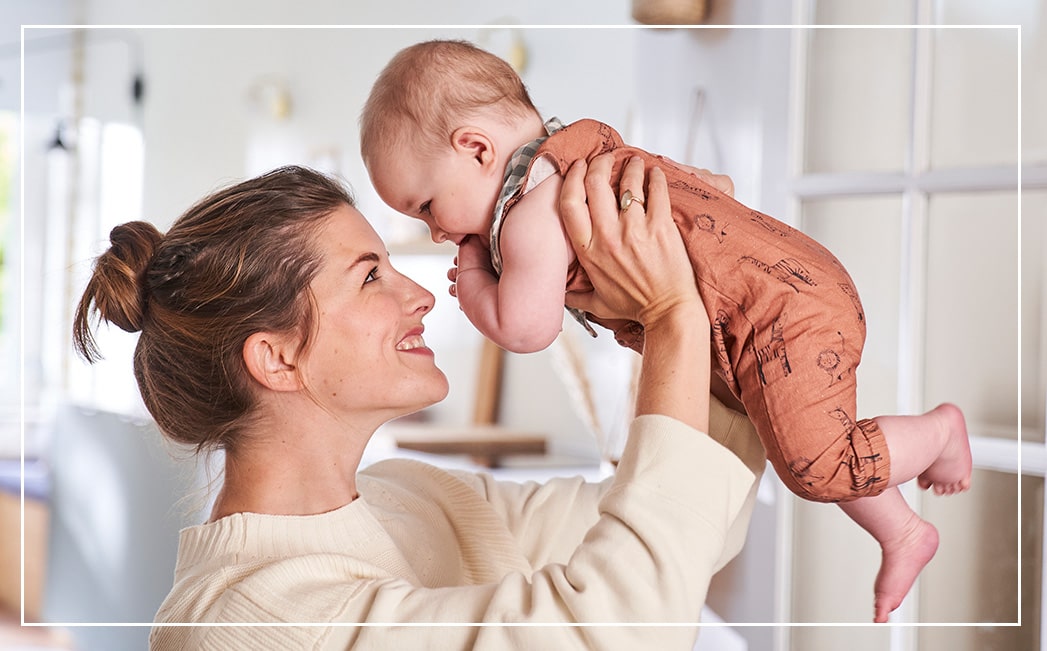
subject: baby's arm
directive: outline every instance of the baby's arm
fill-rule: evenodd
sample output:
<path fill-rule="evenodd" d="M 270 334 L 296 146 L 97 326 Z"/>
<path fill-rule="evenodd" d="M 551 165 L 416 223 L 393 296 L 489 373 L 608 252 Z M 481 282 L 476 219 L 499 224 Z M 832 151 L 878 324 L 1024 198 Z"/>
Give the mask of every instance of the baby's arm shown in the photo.
<path fill-rule="evenodd" d="M 562 328 L 567 271 L 573 254 L 567 242 L 557 208 L 562 178 L 555 174 L 522 197 L 506 216 L 500 239 L 503 268 L 501 278 L 495 276 L 478 252 L 479 243 L 467 241 L 460 247 L 455 291 L 464 312 L 482 334 L 506 350 L 518 353 L 536 352 L 550 346 Z"/>

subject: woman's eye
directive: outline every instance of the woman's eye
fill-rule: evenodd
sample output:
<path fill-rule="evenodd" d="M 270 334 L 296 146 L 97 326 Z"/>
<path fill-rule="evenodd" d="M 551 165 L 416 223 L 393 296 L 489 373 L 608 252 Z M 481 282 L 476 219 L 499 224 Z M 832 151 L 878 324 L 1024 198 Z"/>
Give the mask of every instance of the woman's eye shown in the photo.
<path fill-rule="evenodd" d="M 374 267 L 368 274 L 365 279 L 364 284 L 366 284 L 378 279 L 378 267 Z"/>

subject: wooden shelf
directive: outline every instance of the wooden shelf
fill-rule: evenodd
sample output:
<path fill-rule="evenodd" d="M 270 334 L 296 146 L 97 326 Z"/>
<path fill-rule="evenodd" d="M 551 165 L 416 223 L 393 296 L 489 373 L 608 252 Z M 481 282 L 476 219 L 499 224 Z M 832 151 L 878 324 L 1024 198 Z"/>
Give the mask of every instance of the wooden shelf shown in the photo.
<path fill-rule="evenodd" d="M 468 455 L 474 463 L 490 468 L 500 467 L 502 457 L 518 455 L 545 455 L 547 451 L 547 437 L 542 434 L 510 429 L 494 425 L 483 425 L 452 427 L 421 425 L 389 425 L 384 431 L 395 441 L 398 448 L 433 454 Z"/>

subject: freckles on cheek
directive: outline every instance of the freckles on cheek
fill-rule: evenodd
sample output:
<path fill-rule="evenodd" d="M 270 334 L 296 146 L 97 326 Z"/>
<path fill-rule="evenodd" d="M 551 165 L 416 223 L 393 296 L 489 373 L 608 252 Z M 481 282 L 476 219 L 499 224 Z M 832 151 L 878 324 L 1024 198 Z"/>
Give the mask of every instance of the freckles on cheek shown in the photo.
<path fill-rule="evenodd" d="M 339 347 L 334 347 L 324 356 L 324 364 L 330 369 L 335 370 L 323 373 L 320 385 L 321 391 L 333 398 L 337 397 L 345 381 L 345 379 L 341 373 L 337 371 L 340 365 L 340 360 L 343 350 Z"/>
<path fill-rule="evenodd" d="M 337 397 L 345 379 L 340 376 L 333 377 L 335 378 L 330 378 L 328 383 L 328 387 L 331 392 L 331 398 Z"/>

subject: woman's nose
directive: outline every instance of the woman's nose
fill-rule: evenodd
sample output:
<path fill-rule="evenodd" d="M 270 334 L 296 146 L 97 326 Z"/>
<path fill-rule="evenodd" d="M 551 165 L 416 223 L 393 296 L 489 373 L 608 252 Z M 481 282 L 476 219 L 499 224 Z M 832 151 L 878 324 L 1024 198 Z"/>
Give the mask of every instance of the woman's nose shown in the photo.
<path fill-rule="evenodd" d="M 406 304 L 410 313 L 419 312 L 423 314 L 431 310 L 435 304 L 435 296 L 425 288 L 406 276 L 402 276 L 406 284 Z"/>

